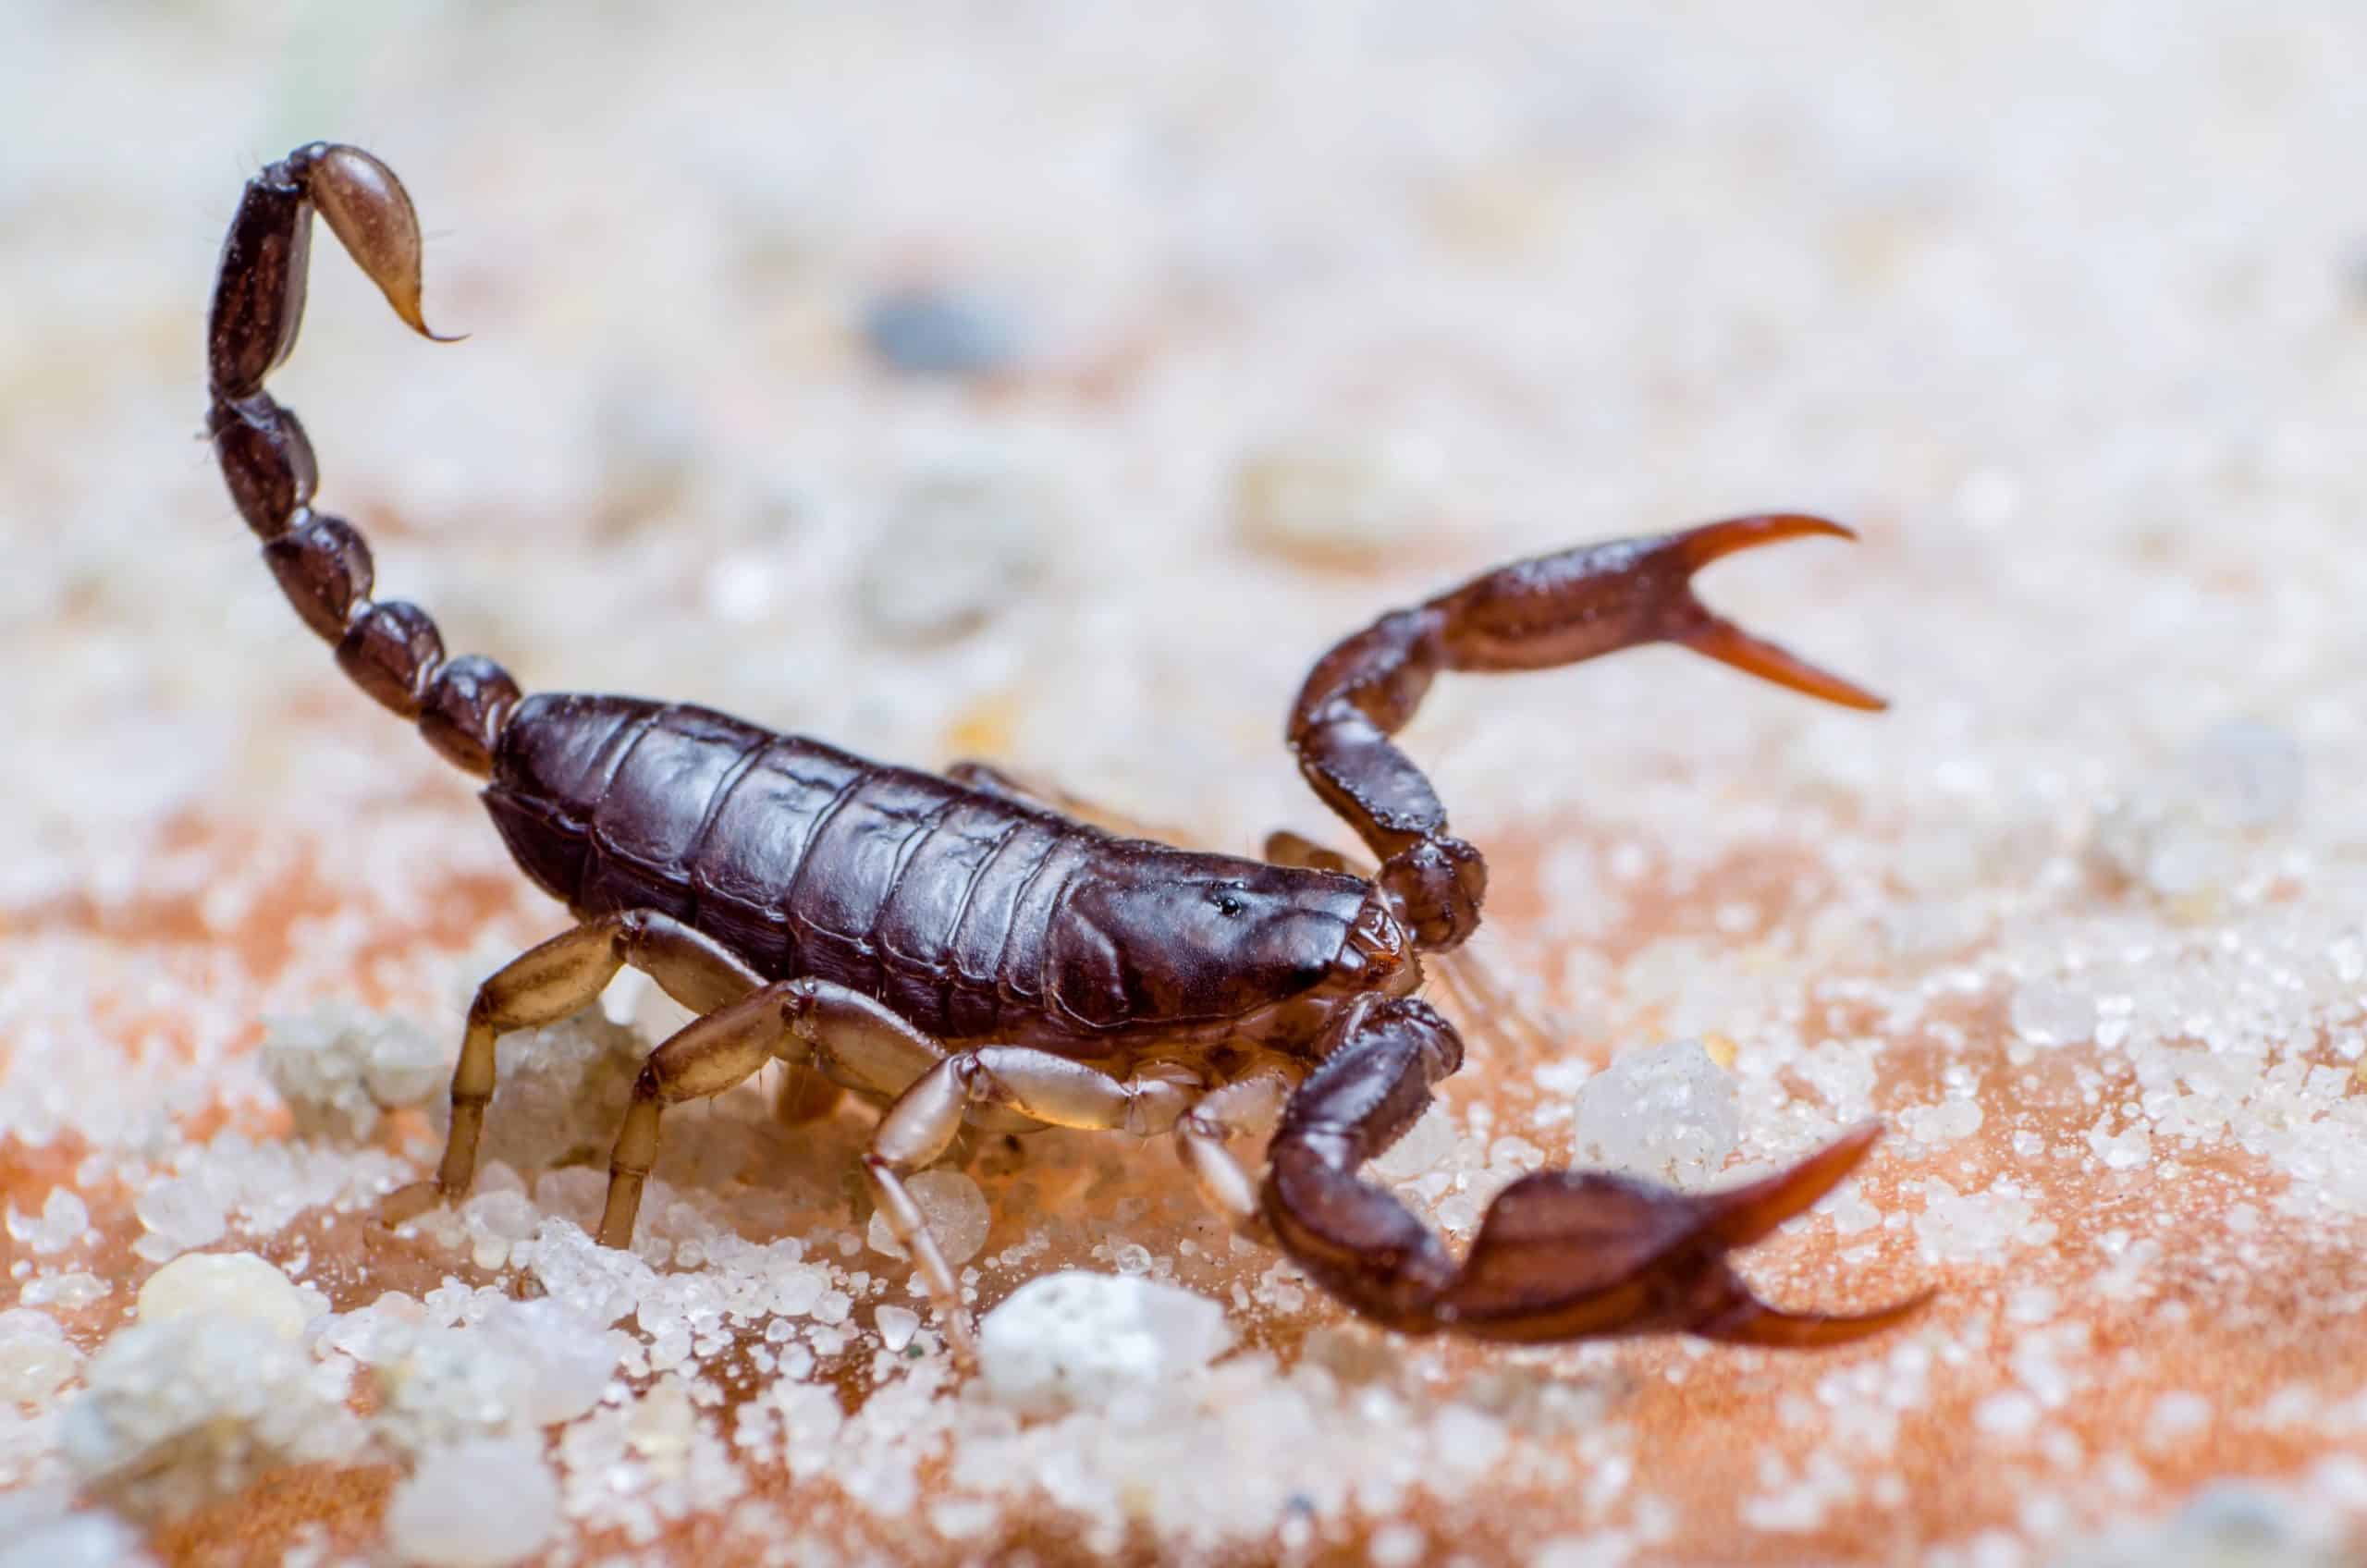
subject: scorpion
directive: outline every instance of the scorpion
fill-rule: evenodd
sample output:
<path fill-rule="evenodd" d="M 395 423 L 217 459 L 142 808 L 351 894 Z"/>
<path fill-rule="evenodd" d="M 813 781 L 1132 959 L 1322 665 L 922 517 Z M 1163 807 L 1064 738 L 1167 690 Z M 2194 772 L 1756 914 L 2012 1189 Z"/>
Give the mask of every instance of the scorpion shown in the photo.
<path fill-rule="evenodd" d="M 1456 1029 L 1417 992 L 1477 928 L 1489 876 L 1480 850 L 1453 834 L 1432 784 L 1393 741 L 1440 672 L 1535 671 L 1664 641 L 1829 702 L 1872 711 L 1883 700 L 1710 612 L 1689 586 L 1699 569 L 1736 550 L 1849 529 L 1813 515 L 1763 514 L 1524 559 L 1372 622 L 1318 660 L 1290 709 L 1286 737 L 1305 778 L 1372 852 L 1367 866 L 1284 832 L 1253 860 L 1114 832 L 1075 803 L 976 762 L 925 774 L 695 706 L 607 694 L 528 694 L 492 659 L 447 655 L 436 622 L 411 602 L 374 599 L 372 551 L 350 521 L 314 508 L 317 462 L 301 423 L 263 388 L 299 336 L 315 211 L 410 329 L 439 342 L 422 317 L 422 233 L 409 192 L 386 163 L 354 145 L 310 142 L 249 180 L 226 236 L 208 321 L 209 436 L 232 500 L 285 595 L 353 681 L 484 785 L 482 799 L 517 865 L 577 920 L 478 986 L 449 1086 L 449 1133 L 435 1177 L 388 1194 L 377 1218 L 394 1225 L 469 1194 L 501 1035 L 573 1014 L 630 964 L 696 1015 L 646 1056 L 615 1139 L 598 1243 L 629 1248 L 667 1107 L 728 1091 L 776 1060 L 828 1096 L 848 1090 L 883 1108 L 860 1162 L 872 1200 L 921 1276 L 953 1354 L 969 1362 L 975 1343 L 959 1287 L 904 1180 L 946 1156 L 961 1134 L 1063 1126 L 1167 1138 L 1212 1209 L 1242 1235 L 1270 1241 L 1345 1308 L 1391 1330 L 1527 1343 L 1672 1332 L 1762 1347 L 1834 1345 L 1901 1323 L 1926 1295 L 1858 1315 L 1785 1311 L 1757 1297 L 1728 1259 L 1815 1203 L 1866 1157 L 1881 1123 L 1861 1123 L 1783 1170 L 1723 1191 L 1684 1191 L 1602 1170 L 1537 1170 L 1496 1195 L 1462 1259 L 1363 1167 L 1411 1127 L 1466 1055 Z M 1263 1181 L 1252 1181 L 1229 1140 L 1271 1127 Z"/>

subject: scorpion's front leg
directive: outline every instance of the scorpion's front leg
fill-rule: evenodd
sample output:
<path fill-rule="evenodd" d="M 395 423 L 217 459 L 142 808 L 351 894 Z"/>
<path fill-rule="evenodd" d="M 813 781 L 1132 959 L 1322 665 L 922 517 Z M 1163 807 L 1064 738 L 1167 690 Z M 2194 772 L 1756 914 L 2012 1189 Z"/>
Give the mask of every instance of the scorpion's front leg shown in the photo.
<path fill-rule="evenodd" d="M 863 1163 L 881 1212 L 919 1268 L 950 1340 L 964 1358 L 974 1355 L 975 1337 L 954 1278 L 903 1183 L 904 1177 L 942 1158 L 972 1108 L 1000 1107 L 1049 1125 L 1091 1130 L 1122 1130 L 1142 1136 L 1172 1131 L 1184 1162 L 1213 1204 L 1237 1224 L 1255 1223 L 1250 1184 L 1222 1145 L 1235 1121 L 1279 1085 L 1245 1079 L 1237 1104 L 1211 1095 L 1203 1100 L 1199 1077 L 1176 1063 L 1150 1064 L 1125 1080 L 1049 1052 L 1018 1047 L 986 1047 L 951 1055 L 911 1084 L 882 1120 Z"/>
<path fill-rule="evenodd" d="M 1410 610 L 1393 612 L 1335 647 L 1316 666 L 1294 704 L 1287 733 L 1304 775 L 1321 798 L 1353 826 L 1381 862 L 1379 880 L 1397 901 L 1420 947 L 1434 951 L 1458 947 L 1477 925 L 1486 883 L 1486 865 L 1476 848 L 1448 833 L 1446 813 L 1424 774 L 1388 738 L 1410 719 L 1438 671 L 1506 672 L 1559 667 L 1650 642 L 1675 642 L 1755 675 L 1844 705 L 1879 709 L 1883 701 L 1710 613 L 1693 595 L 1688 581 L 1702 566 L 1735 551 L 1806 534 L 1853 537 L 1846 529 L 1820 518 L 1785 514 L 1739 518 L 1656 538 L 1616 541 L 1515 563 Z"/>
<path fill-rule="evenodd" d="M 1774 1346 L 1826 1345 L 1858 1338 L 1900 1322 L 1923 1304 L 1922 1295 L 1860 1317 L 1784 1313 L 1756 1299 L 1729 1266 L 1726 1256 L 1808 1208 L 1862 1159 L 1878 1129 L 1863 1125 L 1776 1176 L 1723 1192 L 1685 1193 L 1603 1172 L 1546 1171 L 1518 1179 L 1493 1201 L 1468 1256 L 1458 1265 L 1434 1235 L 1388 1191 L 1359 1178 L 1360 1166 L 1385 1149 L 1424 1112 L 1431 1086 L 1461 1064 L 1461 1045 L 1443 1018 L 1423 1002 L 1412 998 L 1370 1003 L 1339 1020 L 1326 1060 L 1294 1096 L 1270 1148 L 1263 1207 L 1283 1248 L 1325 1288 L 1363 1316 L 1404 1332 L 1450 1331 L 1484 1339 L 1533 1342 L 1679 1331 L 1716 1340 Z"/>

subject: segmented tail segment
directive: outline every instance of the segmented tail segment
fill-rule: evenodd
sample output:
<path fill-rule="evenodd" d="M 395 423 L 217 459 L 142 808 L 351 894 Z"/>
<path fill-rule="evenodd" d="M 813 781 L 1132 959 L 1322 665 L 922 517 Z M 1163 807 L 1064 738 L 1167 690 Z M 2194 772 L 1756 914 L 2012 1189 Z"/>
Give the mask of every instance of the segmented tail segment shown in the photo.
<path fill-rule="evenodd" d="M 337 660 L 355 683 L 392 712 L 412 720 L 440 754 L 480 777 L 490 775 L 493 742 L 521 695 L 515 680 L 495 662 L 477 655 L 446 659 L 439 630 L 425 611 L 405 601 L 373 601 L 373 556 L 362 535 L 347 521 L 312 508 L 318 475 L 313 452 L 300 421 L 262 389 L 265 377 L 289 356 L 299 332 L 305 298 L 312 220 L 315 209 L 404 323 L 430 340 L 448 341 L 427 329 L 420 312 L 422 241 L 416 215 L 404 186 L 383 162 L 357 147 L 315 141 L 265 168 L 250 181 L 226 237 L 209 321 L 210 435 L 235 506 L 264 544 L 264 557 L 300 617 L 335 648 Z"/>

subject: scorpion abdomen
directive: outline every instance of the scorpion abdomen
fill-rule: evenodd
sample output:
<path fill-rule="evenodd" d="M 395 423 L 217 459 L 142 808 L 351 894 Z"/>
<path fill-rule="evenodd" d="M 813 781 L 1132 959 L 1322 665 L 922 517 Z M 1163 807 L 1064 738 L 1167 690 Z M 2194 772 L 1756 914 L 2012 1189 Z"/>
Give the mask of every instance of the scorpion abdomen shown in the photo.
<path fill-rule="evenodd" d="M 515 859 L 542 888 L 585 916 L 638 909 L 663 912 L 719 939 L 768 978 L 813 975 L 875 996 L 916 1026 L 949 1037 L 975 1037 L 1019 1015 L 1040 1026 L 1055 909 L 1069 880 L 1108 839 L 1097 829 L 930 775 L 876 765 L 810 739 L 780 734 L 705 708 L 614 696 L 539 694 L 523 699 L 501 736 L 484 800 Z"/>

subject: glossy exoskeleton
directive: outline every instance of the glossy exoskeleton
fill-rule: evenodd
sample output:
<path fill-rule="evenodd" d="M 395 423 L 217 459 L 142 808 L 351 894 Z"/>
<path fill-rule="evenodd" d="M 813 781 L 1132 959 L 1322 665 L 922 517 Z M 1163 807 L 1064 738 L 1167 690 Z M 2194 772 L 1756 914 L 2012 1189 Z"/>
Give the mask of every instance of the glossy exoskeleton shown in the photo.
<path fill-rule="evenodd" d="M 469 1192 L 500 1035 L 585 1007 L 623 964 L 642 969 L 699 1016 L 650 1054 L 616 1140 L 600 1241 L 628 1245 L 665 1106 L 724 1091 L 774 1060 L 883 1104 L 863 1166 L 879 1207 L 923 1272 L 956 1349 L 971 1342 L 958 1289 L 902 1180 L 945 1155 L 963 1125 L 1098 1127 L 1170 1139 L 1214 1207 L 1245 1233 L 1269 1238 L 1350 1309 L 1396 1329 L 1528 1341 L 1668 1331 L 1766 1345 L 1831 1344 L 1898 1322 L 1917 1303 L 1853 1317 L 1781 1312 L 1752 1296 L 1727 1256 L 1809 1207 L 1862 1158 L 1877 1131 L 1866 1124 L 1772 1177 L 1724 1192 L 1686 1193 L 1605 1173 L 1546 1170 L 1504 1189 L 1461 1261 L 1362 1166 L 1410 1126 L 1465 1053 L 1448 1020 L 1415 993 L 1478 925 L 1488 873 L 1479 851 L 1454 836 L 1428 780 L 1392 741 L 1439 671 L 1537 670 L 1666 640 L 1826 700 L 1871 709 L 1879 700 L 1710 614 L 1687 586 L 1695 570 L 1733 550 L 1845 529 L 1812 516 L 1762 515 L 1521 561 L 1371 624 L 1321 658 L 1291 709 L 1287 737 L 1306 779 L 1377 857 L 1369 876 L 1294 835 L 1277 834 L 1261 861 L 1120 837 L 975 764 L 938 775 L 886 766 L 695 706 L 607 695 L 527 694 L 490 659 L 447 656 L 436 624 L 415 605 L 374 598 L 371 551 L 350 523 L 314 508 L 315 459 L 300 423 L 263 388 L 298 336 L 315 211 L 410 326 L 423 334 L 420 229 L 404 187 L 379 159 L 353 146 L 308 144 L 250 181 L 226 239 L 209 326 L 210 432 L 231 494 L 290 602 L 361 687 L 484 784 L 484 801 L 519 865 L 579 923 L 500 969 L 477 990 L 451 1086 L 451 1133 L 437 1175 L 386 1200 L 390 1221 Z M 1240 1168 L 1227 1140 L 1280 1114 L 1261 1183 Z"/>

